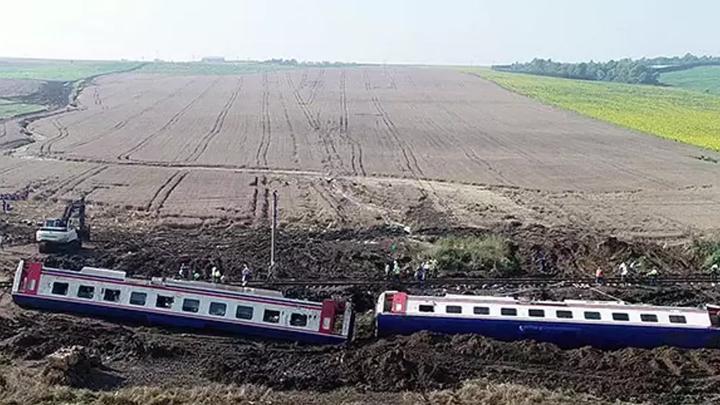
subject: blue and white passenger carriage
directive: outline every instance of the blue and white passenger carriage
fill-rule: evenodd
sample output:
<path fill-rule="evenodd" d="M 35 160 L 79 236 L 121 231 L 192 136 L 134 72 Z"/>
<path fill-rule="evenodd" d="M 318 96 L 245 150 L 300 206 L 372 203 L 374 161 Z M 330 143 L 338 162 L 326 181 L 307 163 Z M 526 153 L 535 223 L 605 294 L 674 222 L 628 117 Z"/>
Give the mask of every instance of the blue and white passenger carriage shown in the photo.
<path fill-rule="evenodd" d="M 625 347 L 638 347 L 649 348 L 663 346 L 674 346 L 688 348 L 720 348 L 720 321 L 718 317 L 719 307 L 711 306 L 701 308 L 636 305 L 620 302 L 567 300 L 558 302 L 525 300 L 502 297 L 458 295 L 434 296 L 417 296 L 395 291 L 381 293 L 376 310 L 377 331 L 380 336 L 399 334 L 410 334 L 424 330 L 447 334 L 459 334 L 472 333 L 507 341 L 529 339 L 554 343 L 565 348 L 581 347 L 587 345 L 605 349 L 613 349 Z"/>
<path fill-rule="evenodd" d="M 284 298 L 280 292 L 250 288 L 244 288 L 212 283 L 155 278 L 148 280 L 128 278 L 125 272 L 105 269 L 86 267 L 79 271 L 75 271 L 44 267 L 41 263 L 34 262 L 28 263 L 20 262 L 17 268 L 12 289 L 13 300 L 19 305 L 26 307 L 112 318 L 143 323 L 183 328 L 206 329 L 235 334 L 319 344 L 335 344 L 347 342 L 351 336 L 354 318 L 351 302 L 326 300 L 321 303 L 302 300 Z"/>

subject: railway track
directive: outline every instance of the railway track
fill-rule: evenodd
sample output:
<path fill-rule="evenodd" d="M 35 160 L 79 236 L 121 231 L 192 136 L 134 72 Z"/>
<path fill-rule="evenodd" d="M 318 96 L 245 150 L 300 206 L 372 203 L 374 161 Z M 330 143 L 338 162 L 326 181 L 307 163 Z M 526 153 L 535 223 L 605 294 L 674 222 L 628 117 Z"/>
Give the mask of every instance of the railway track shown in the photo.
<path fill-rule="evenodd" d="M 381 287 L 385 286 L 402 287 L 453 287 L 457 286 L 470 287 L 515 286 L 585 285 L 583 284 L 595 285 L 595 279 L 587 277 L 555 278 L 536 278 L 527 277 L 523 278 L 446 278 L 430 279 L 423 282 L 405 279 L 397 280 L 390 279 L 368 280 L 296 280 L 292 279 L 267 281 L 260 280 L 247 283 L 251 287 Z M 624 281 L 619 278 L 606 278 L 604 284 L 613 286 L 628 285 L 647 285 L 664 286 L 702 284 L 711 284 L 720 282 L 720 279 L 707 276 L 691 276 L 689 277 L 667 277 L 659 278 L 653 282 L 649 280 L 631 279 Z"/>
<path fill-rule="evenodd" d="M 497 286 L 552 286 L 575 285 L 596 285 L 594 278 L 532 278 L 442 278 L 426 280 L 424 283 L 419 281 L 403 279 L 399 280 L 388 279 L 368 280 L 303 280 L 291 279 L 267 281 L 263 280 L 252 281 L 248 283 L 248 287 L 268 288 L 299 287 L 321 288 L 326 287 L 330 288 L 345 287 L 391 287 L 395 288 L 408 287 L 481 287 L 485 288 Z M 708 284 L 720 283 L 720 279 L 707 276 L 691 276 L 689 277 L 668 277 L 658 278 L 654 283 L 649 280 L 631 280 L 623 281 L 619 278 L 605 278 L 605 285 L 614 286 L 631 285 L 662 286 Z M 12 281 L 2 281 L 0 285 L 0 290 L 12 287 Z M 229 283 L 229 285 L 240 286 L 240 283 Z"/>

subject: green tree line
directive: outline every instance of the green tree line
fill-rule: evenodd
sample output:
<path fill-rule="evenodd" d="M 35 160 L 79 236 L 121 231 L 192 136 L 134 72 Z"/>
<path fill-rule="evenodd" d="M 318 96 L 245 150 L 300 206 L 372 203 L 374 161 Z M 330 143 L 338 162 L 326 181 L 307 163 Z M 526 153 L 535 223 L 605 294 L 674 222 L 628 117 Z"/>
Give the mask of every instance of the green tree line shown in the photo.
<path fill-rule="evenodd" d="M 675 70 L 681 70 L 704 65 L 720 65 L 720 57 L 703 56 L 699 57 L 688 53 L 682 57 L 660 57 L 652 58 L 611 60 L 607 62 L 560 63 L 547 59 L 536 58 L 527 63 L 514 63 L 510 65 L 494 65 L 493 69 L 501 71 L 524 73 L 575 79 L 618 82 L 638 84 L 659 84 L 658 78 L 660 73 Z"/>

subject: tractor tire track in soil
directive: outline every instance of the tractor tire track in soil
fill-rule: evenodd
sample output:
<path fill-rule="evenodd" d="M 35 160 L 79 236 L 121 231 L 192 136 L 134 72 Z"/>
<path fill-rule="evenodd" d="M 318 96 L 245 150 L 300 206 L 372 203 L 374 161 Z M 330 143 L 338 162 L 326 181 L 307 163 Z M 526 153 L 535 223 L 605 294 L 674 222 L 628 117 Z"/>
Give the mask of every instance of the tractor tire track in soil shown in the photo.
<path fill-rule="evenodd" d="M 73 191 L 78 186 L 84 182 L 108 169 L 109 165 L 103 165 L 99 167 L 96 166 L 86 170 L 61 182 L 52 192 L 50 197 L 56 199 L 62 197 L 62 195 Z"/>
<path fill-rule="evenodd" d="M 199 94 L 177 112 L 160 128 L 143 139 L 137 144 L 123 153 L 118 155 L 117 159 L 122 160 L 130 160 L 132 154 L 142 149 L 144 146 L 158 135 L 178 122 L 187 111 L 200 100 L 219 82 L 220 78 L 218 77 Z"/>
<path fill-rule="evenodd" d="M 339 219 L 342 224 L 348 222 L 348 218 L 344 211 L 343 206 L 337 201 L 333 195 L 333 191 L 329 189 L 324 184 L 318 185 L 313 179 L 309 183 L 312 188 L 315 192 L 318 197 L 328 205 L 333 212 L 333 215 Z M 317 181 L 323 182 L 323 179 Z"/>
<path fill-rule="evenodd" d="M 349 109 L 347 101 L 346 71 L 342 70 L 340 77 L 340 107 L 341 111 L 340 124 L 340 134 L 347 142 L 350 146 L 351 152 L 351 167 L 354 175 L 358 175 L 367 176 L 363 161 L 363 152 L 361 144 L 349 134 Z"/>
<path fill-rule="evenodd" d="M 147 211 L 154 213 L 155 215 L 159 215 L 160 211 L 163 207 L 165 203 L 173 192 L 189 173 L 189 171 L 183 170 L 179 170 L 170 175 L 166 180 L 156 191 L 144 208 Z"/>
<path fill-rule="evenodd" d="M 272 121 L 271 123 L 269 100 L 270 95 L 268 75 L 266 71 L 262 76 L 262 96 L 260 116 L 261 136 L 255 159 L 257 167 L 268 167 L 267 156 L 271 140 L 272 132 Z"/>
<path fill-rule="evenodd" d="M 237 84 L 235 89 L 217 116 L 213 125 L 209 132 L 208 132 L 201 138 L 200 142 L 189 155 L 189 156 L 184 159 L 187 162 L 196 162 L 202 154 L 206 151 L 210 143 L 221 131 L 225 120 L 230 110 L 234 104 L 238 96 L 242 89 L 243 83 L 243 78 L 241 77 L 237 80 Z"/>
<path fill-rule="evenodd" d="M 337 160 L 339 168 L 343 166 L 343 161 L 338 152 L 330 136 L 331 130 L 323 128 L 323 126 L 318 117 L 314 117 L 312 113 L 308 107 L 309 103 L 304 100 L 300 92 L 300 88 L 294 86 L 291 75 L 288 73 L 286 77 L 289 85 L 292 90 L 298 106 L 303 113 L 312 131 L 317 134 L 323 147 L 325 153 L 325 157 L 322 161 L 324 167 L 331 172 L 334 171 L 335 167 L 333 160 Z"/>
<path fill-rule="evenodd" d="M 373 87 L 370 83 L 366 72 L 364 72 L 366 76 L 365 86 L 371 93 L 371 101 L 381 121 L 384 125 L 385 131 L 393 139 L 393 143 L 399 148 L 403 158 L 405 171 L 409 173 L 412 178 L 421 179 L 424 175 L 412 150 L 400 137 L 398 130 L 386 111 L 385 111 L 379 98 L 374 94 Z"/>
<path fill-rule="evenodd" d="M 282 91 L 279 91 L 278 94 L 280 104 L 282 109 L 288 131 L 289 136 L 292 143 L 292 159 L 295 164 L 299 166 L 300 163 L 299 160 L 297 137 L 292 124 L 287 107 L 284 96 Z"/>
<path fill-rule="evenodd" d="M 40 147 L 40 156 L 46 155 L 52 153 L 52 146 L 59 141 L 68 137 L 69 133 L 67 127 L 63 126 L 58 118 L 52 118 L 51 121 L 52 125 L 57 129 L 58 135 L 43 142 Z"/>
<path fill-rule="evenodd" d="M 430 203 L 426 199 L 428 195 L 427 188 L 434 195 L 435 199 L 449 217 L 452 217 L 452 209 L 448 203 L 439 194 L 431 183 L 423 180 L 425 175 L 418 162 L 418 160 L 410 145 L 403 141 L 399 132 L 396 126 L 383 106 L 380 100 L 376 95 L 374 89 L 370 82 L 366 71 L 364 71 L 365 77 L 366 89 L 370 89 L 372 103 L 383 123 L 387 133 L 390 134 L 395 144 L 400 150 L 407 170 L 416 181 L 422 196 L 420 202 L 422 205 Z M 390 73 L 385 71 L 386 75 Z"/>
<path fill-rule="evenodd" d="M 101 140 L 123 128 L 127 123 L 139 118 L 151 111 L 166 101 L 178 96 L 183 91 L 195 83 L 196 79 L 192 79 L 179 88 L 164 96 L 154 102 L 150 105 L 118 122 L 110 129 L 102 132 L 91 139 L 74 143 L 68 146 L 69 149 L 81 147 Z"/>

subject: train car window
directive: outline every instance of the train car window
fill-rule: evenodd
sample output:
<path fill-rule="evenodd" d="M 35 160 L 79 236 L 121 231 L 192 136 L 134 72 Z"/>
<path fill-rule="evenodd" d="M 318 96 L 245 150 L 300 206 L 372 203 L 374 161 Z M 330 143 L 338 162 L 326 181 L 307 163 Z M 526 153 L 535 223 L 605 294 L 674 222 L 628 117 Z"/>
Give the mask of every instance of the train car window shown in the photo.
<path fill-rule="evenodd" d="M 528 314 L 531 317 L 544 317 L 545 315 L 544 310 L 540 309 L 529 309 Z"/>
<path fill-rule="evenodd" d="M 501 308 L 501 315 L 508 316 L 516 316 L 517 314 L 517 310 L 514 308 Z"/>
<path fill-rule="evenodd" d="M 613 320 L 618 321 L 629 321 L 629 315 L 626 313 L 612 313 L 612 316 Z"/>
<path fill-rule="evenodd" d="M 182 311 L 187 312 L 197 313 L 199 310 L 200 305 L 200 301 L 197 299 L 195 299 L 186 298 L 183 300 Z"/>
<path fill-rule="evenodd" d="M 146 293 L 138 292 L 131 292 L 131 294 L 129 302 L 130 304 L 135 305 L 144 306 L 146 302 L 147 295 Z"/>
<path fill-rule="evenodd" d="M 51 293 L 57 295 L 67 295 L 68 289 L 69 289 L 69 285 L 68 283 L 60 282 L 54 282 L 53 284 Z"/>
<path fill-rule="evenodd" d="M 490 308 L 488 307 L 477 307 L 477 306 L 473 308 L 473 313 L 477 315 L 489 315 L 490 311 Z"/>
<path fill-rule="evenodd" d="M 584 314 L 585 319 L 592 320 L 600 320 L 601 318 L 601 316 L 599 312 L 589 311 L 585 311 Z"/>
<path fill-rule="evenodd" d="M 418 310 L 419 308 L 419 312 L 434 312 L 434 305 L 419 305 Z"/>
<path fill-rule="evenodd" d="M 104 290 L 103 299 L 104 301 L 117 302 L 120 300 L 120 296 L 121 292 L 120 290 L 110 289 L 106 289 Z"/>
<path fill-rule="evenodd" d="M 568 319 L 572 319 L 573 317 L 572 311 L 564 310 L 557 310 L 556 312 L 556 316 L 557 318 Z"/>
<path fill-rule="evenodd" d="M 161 308 L 171 308 L 173 304 L 174 300 L 174 297 L 168 296 L 164 296 L 158 295 L 157 298 L 156 303 L 156 307 Z"/>
<path fill-rule="evenodd" d="M 80 285 L 78 289 L 78 291 L 77 295 L 79 298 L 92 299 L 94 295 L 94 289 L 96 289 L 92 286 L 86 286 Z"/>
<path fill-rule="evenodd" d="M 641 314 L 640 317 L 641 317 L 641 321 L 646 322 L 658 322 L 658 318 L 657 315 L 653 314 Z"/>
<path fill-rule="evenodd" d="M 685 316 L 679 315 L 669 315 L 669 321 L 672 323 L 678 323 L 683 324 L 687 323 L 686 318 Z"/>
<path fill-rule="evenodd" d="M 449 313 L 458 314 L 462 313 L 462 308 L 461 306 L 453 305 L 449 305 L 447 306 L 446 307 L 446 313 Z"/>
<path fill-rule="evenodd" d="M 225 303 L 211 302 L 210 305 L 209 310 L 209 314 L 215 316 L 225 316 L 226 312 L 227 305 Z"/>
<path fill-rule="evenodd" d="M 247 306 L 238 305 L 236 311 L 236 318 L 240 319 L 244 319 L 248 320 L 253 318 L 254 309 L 253 307 Z"/>
<path fill-rule="evenodd" d="M 267 308 L 264 312 L 263 316 L 263 320 L 264 322 L 273 323 L 279 323 L 280 317 L 280 311 L 272 310 L 267 310 Z"/>
<path fill-rule="evenodd" d="M 303 327 L 307 325 L 307 315 L 303 314 L 292 313 L 290 319 L 290 325 L 293 326 Z"/>

